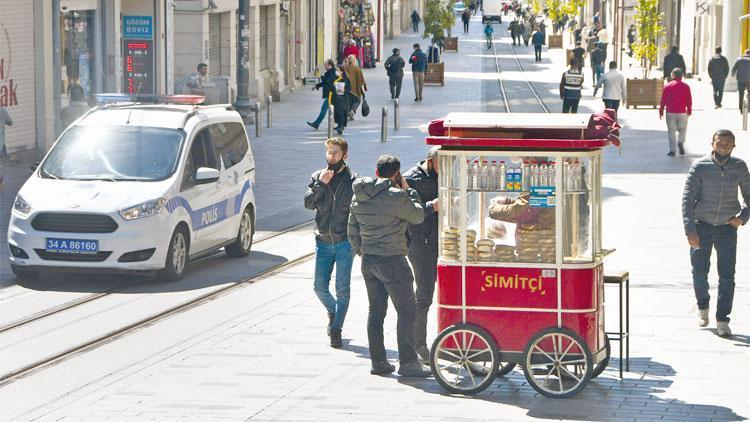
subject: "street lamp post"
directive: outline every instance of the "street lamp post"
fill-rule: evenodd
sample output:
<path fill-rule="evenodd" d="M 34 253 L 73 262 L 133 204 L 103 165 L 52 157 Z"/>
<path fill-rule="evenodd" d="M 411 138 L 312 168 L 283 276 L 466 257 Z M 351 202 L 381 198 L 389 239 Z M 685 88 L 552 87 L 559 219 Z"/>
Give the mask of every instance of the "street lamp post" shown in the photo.
<path fill-rule="evenodd" d="M 250 27 L 249 23 L 250 15 L 250 0 L 239 0 L 238 12 L 239 16 L 238 22 L 237 41 L 237 97 L 234 107 L 240 114 L 244 120 L 247 120 L 253 107 L 249 97 L 249 79 L 250 47 Z"/>

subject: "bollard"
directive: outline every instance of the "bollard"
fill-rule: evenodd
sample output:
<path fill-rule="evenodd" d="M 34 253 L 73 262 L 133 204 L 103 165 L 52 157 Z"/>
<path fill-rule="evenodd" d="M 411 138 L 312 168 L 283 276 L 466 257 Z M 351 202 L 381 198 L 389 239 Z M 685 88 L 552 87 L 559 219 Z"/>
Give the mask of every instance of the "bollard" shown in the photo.
<path fill-rule="evenodd" d="M 333 120 L 334 112 L 334 108 L 332 104 L 330 104 L 328 110 L 327 120 L 328 124 L 328 138 L 332 138 L 333 137 L 334 119 Z"/>
<path fill-rule="evenodd" d="M 400 104 L 399 99 L 394 99 L 394 130 L 397 131 L 400 129 L 400 116 L 399 112 L 400 108 Z"/>
<path fill-rule="evenodd" d="M 388 110 L 387 106 L 383 106 L 382 108 L 381 125 L 381 142 L 386 142 L 387 140 L 388 130 L 387 126 L 388 116 Z"/>
<path fill-rule="evenodd" d="M 744 105 L 743 109 L 742 118 L 742 129 L 747 131 L 748 127 L 748 108 L 750 104 L 750 93 L 749 91 L 746 97 L 745 97 L 743 105 Z"/>
<path fill-rule="evenodd" d="M 261 135 L 261 111 L 260 106 L 261 108 L 260 102 L 256 102 L 254 107 L 255 107 L 254 111 L 255 115 L 255 133 L 256 137 L 260 137 Z"/>
<path fill-rule="evenodd" d="M 272 100 L 273 100 L 272 96 L 267 96 L 266 99 L 267 125 L 268 129 L 272 127 Z"/>

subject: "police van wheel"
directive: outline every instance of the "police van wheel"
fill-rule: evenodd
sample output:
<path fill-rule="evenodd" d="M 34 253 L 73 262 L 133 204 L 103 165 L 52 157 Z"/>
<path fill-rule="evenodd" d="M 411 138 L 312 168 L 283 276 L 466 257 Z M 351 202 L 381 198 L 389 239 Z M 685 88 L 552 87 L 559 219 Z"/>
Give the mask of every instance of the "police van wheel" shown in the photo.
<path fill-rule="evenodd" d="M 240 224 L 235 242 L 229 245 L 225 248 L 226 254 L 230 257 L 245 257 L 250 253 L 253 241 L 254 230 L 252 209 L 248 206 L 241 215 Z"/>
<path fill-rule="evenodd" d="M 41 275 L 39 271 L 30 270 L 16 265 L 11 264 L 11 270 L 15 276 L 19 279 L 24 280 L 33 280 L 37 279 Z"/>
<path fill-rule="evenodd" d="M 189 237 L 188 232 L 183 226 L 178 226 L 173 233 L 169 246 L 168 254 L 166 259 L 165 268 L 159 272 L 158 278 L 165 281 L 177 281 L 181 279 L 184 273 L 186 267 L 189 254 Z"/>

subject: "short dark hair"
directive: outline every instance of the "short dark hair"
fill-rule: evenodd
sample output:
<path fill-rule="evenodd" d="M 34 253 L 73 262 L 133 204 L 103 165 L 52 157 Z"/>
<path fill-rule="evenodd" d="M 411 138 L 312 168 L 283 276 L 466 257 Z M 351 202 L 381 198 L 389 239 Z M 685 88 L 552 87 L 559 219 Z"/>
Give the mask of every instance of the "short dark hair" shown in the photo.
<path fill-rule="evenodd" d="M 682 78 L 683 76 L 683 70 L 680 68 L 674 68 L 671 72 L 675 79 L 676 78 Z"/>
<path fill-rule="evenodd" d="M 414 45 L 413 43 L 413 47 L 414 49 L 418 49 L 420 48 L 420 44 L 419 43 L 415 43 Z"/>
<path fill-rule="evenodd" d="M 325 142 L 326 147 L 327 146 L 338 146 L 342 151 L 345 155 L 348 151 L 348 144 L 346 140 L 341 137 L 331 137 L 333 138 L 328 138 Z"/>
<path fill-rule="evenodd" d="M 677 53 L 679 50 L 679 46 L 673 46 L 672 45 L 671 50 L 673 53 Z"/>
<path fill-rule="evenodd" d="M 84 97 L 84 90 L 82 86 L 76 83 L 77 84 L 73 84 L 70 88 L 70 100 L 73 101 L 83 101 Z"/>
<path fill-rule="evenodd" d="M 376 165 L 376 169 L 378 177 L 383 178 L 389 178 L 397 174 L 400 170 L 400 163 L 399 159 L 395 156 L 387 155 L 381 155 L 378 160 Z"/>
<path fill-rule="evenodd" d="M 196 70 L 199 71 L 200 71 L 200 69 L 205 67 L 206 68 L 209 66 L 205 63 L 199 63 L 197 66 Z"/>
<path fill-rule="evenodd" d="M 574 67 L 579 65 L 579 61 L 577 57 L 572 57 L 570 61 L 571 67 Z"/>
<path fill-rule="evenodd" d="M 722 48 L 721 46 L 717 46 L 715 49 L 715 53 L 717 54 L 721 54 L 722 52 Z"/>
<path fill-rule="evenodd" d="M 712 138 L 712 144 L 716 139 L 718 137 L 726 137 L 731 139 L 733 144 L 735 143 L 735 135 L 730 130 L 724 129 L 718 129 L 714 134 Z"/>
<path fill-rule="evenodd" d="M 609 63 L 609 67 L 610 69 L 614 69 L 617 68 L 617 62 L 615 61 L 610 61 Z"/>

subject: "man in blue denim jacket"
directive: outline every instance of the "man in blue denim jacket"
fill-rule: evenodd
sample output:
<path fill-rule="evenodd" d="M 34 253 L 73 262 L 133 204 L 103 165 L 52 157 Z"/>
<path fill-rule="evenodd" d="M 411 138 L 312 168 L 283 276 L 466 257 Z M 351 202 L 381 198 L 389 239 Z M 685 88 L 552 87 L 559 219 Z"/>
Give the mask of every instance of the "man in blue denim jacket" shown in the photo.
<path fill-rule="evenodd" d="M 715 132 L 712 141 L 713 150 L 711 154 L 694 162 L 689 172 L 683 195 L 682 206 L 684 227 L 690 249 L 694 289 L 699 310 L 699 326 L 706 326 L 709 322 L 708 312 L 710 299 L 708 281 L 711 251 L 716 248 L 719 280 L 716 318 L 718 335 L 724 337 L 732 336 L 728 323 L 733 303 L 737 237 L 738 227 L 747 223 L 750 216 L 750 173 L 745 162 L 730 155 L 736 143 L 732 131 L 722 129 Z M 744 200 L 744 206 L 740 205 L 738 198 L 738 187 Z"/>

